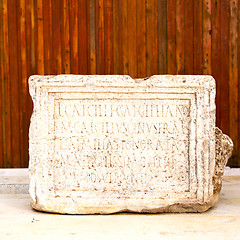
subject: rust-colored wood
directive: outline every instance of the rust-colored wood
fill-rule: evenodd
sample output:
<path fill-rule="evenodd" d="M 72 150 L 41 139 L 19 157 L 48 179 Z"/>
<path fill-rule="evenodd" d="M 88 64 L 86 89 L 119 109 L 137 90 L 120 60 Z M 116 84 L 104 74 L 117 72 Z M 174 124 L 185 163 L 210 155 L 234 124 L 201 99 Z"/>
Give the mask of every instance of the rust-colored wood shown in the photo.
<path fill-rule="evenodd" d="M 184 65 L 184 55 L 185 57 L 184 50 L 184 43 L 185 35 L 184 28 L 185 8 L 184 1 L 182 0 L 177 0 L 176 3 L 176 58 L 177 70 L 177 74 L 184 74 L 185 70 Z M 187 35 L 186 38 L 188 37 Z"/>
<path fill-rule="evenodd" d="M 202 22 L 203 24 L 202 7 L 202 0 L 194 0 L 194 37 L 193 41 L 194 45 L 194 66 L 193 73 L 196 74 L 203 74 L 203 32 L 202 34 L 203 29 Z"/>
<path fill-rule="evenodd" d="M 104 32 L 105 27 L 104 24 L 104 0 L 97 0 L 96 3 L 96 32 L 97 34 L 96 39 L 97 45 L 96 43 L 97 57 L 97 74 L 104 74 L 105 68 L 105 54 L 104 43 L 105 39 Z"/>
<path fill-rule="evenodd" d="M 88 20 L 90 28 L 89 31 L 89 43 L 90 51 L 89 49 L 90 61 L 90 73 L 92 74 L 96 74 L 96 22 L 95 5 L 95 0 L 89 0 L 89 18 Z"/>
<path fill-rule="evenodd" d="M 4 158 L 3 167 L 14 167 L 11 163 L 12 155 L 11 131 L 11 103 L 10 98 L 11 94 L 10 89 L 10 79 L 9 58 L 9 34 L 8 27 L 9 23 L 8 16 L 8 2 L 7 0 L 3 0 L 2 16 L 3 18 L 3 41 L 2 45 L 3 53 L 2 51 L 3 57 L 3 63 L 4 69 L 2 70 L 3 72 L 3 93 L 4 91 L 3 98 L 3 120 L 3 124 L 6 126 L 3 126 L 3 156 Z"/>
<path fill-rule="evenodd" d="M 194 60 L 193 56 L 194 50 L 194 40 L 193 42 L 194 36 L 194 32 L 193 34 L 194 28 L 194 20 L 193 22 L 194 17 L 193 12 L 194 14 L 194 0 L 185 0 L 185 8 L 184 27 L 184 66 L 185 70 L 184 73 L 187 74 L 192 74 L 193 72 L 193 64 Z"/>
<path fill-rule="evenodd" d="M 203 74 L 207 74 L 210 75 L 211 73 L 211 36 L 212 32 L 211 25 L 211 0 L 203 0 L 203 41 Z"/>
<path fill-rule="evenodd" d="M 236 158 L 238 143 L 238 111 L 239 107 L 238 100 L 238 73 L 237 69 L 238 59 L 237 52 L 238 54 L 238 34 L 236 30 L 237 28 L 238 30 L 238 1 L 234 0 L 230 0 L 230 25 L 229 48 L 229 134 L 230 134 L 234 144 L 236 147 L 234 148 L 233 155 L 231 162 L 232 165 L 237 166 L 238 162 L 237 158 Z"/>
<path fill-rule="evenodd" d="M 167 1 L 167 28 L 168 46 L 167 57 L 168 73 L 171 74 L 176 74 L 176 1 L 174 0 L 171 0 Z"/>
<path fill-rule="evenodd" d="M 220 36 L 221 26 L 221 8 L 219 0 L 212 0 L 212 16 L 211 14 L 212 20 L 212 40 L 213 38 L 212 45 L 212 54 L 211 52 L 212 60 L 212 67 L 211 65 L 212 75 L 216 81 L 216 122 L 218 127 L 220 127 L 221 111 L 221 81 L 220 83 L 221 77 L 221 40 Z"/>
<path fill-rule="evenodd" d="M 216 80 L 217 86 L 216 104 L 217 110 L 217 125 L 234 140 L 234 155 L 228 164 L 232 166 L 240 166 L 240 146 L 239 142 L 240 132 L 240 72 L 240 20 L 240 2 L 235 0 L 130 0 L 58 0 L 23 0 L 19 1 L 9 0 L 0 0 L 0 75 L 1 79 L 0 90 L 0 167 L 28 167 L 28 131 L 32 106 L 32 101 L 28 92 L 27 78 L 33 74 L 56 74 L 60 73 L 87 74 L 128 74 L 132 76 L 141 78 L 155 74 L 212 74 Z"/>
<path fill-rule="evenodd" d="M 146 77 L 146 32 L 146 14 L 145 0 L 138 0 L 137 3 L 137 10 L 136 14 L 137 20 L 137 45 L 136 45 L 139 50 L 139 52 L 137 49 L 137 76 L 138 78 L 142 78 Z"/>
<path fill-rule="evenodd" d="M 128 55 L 129 71 L 129 75 L 134 78 L 138 77 L 137 76 L 137 49 L 136 45 L 137 41 L 136 42 L 137 37 L 137 33 L 136 31 L 137 29 L 136 14 L 137 0 L 128 0 L 128 6 L 127 4 L 128 9 L 126 10 L 128 10 L 127 14 L 128 22 L 127 29 L 128 27 L 128 38 L 127 36 L 128 44 Z"/>
<path fill-rule="evenodd" d="M 76 0 L 70 0 L 70 32 L 71 30 L 70 39 L 70 58 L 71 56 L 70 65 L 70 72 L 74 74 L 77 74 L 78 72 L 79 61 L 78 56 L 78 50 L 79 52 L 78 45 L 78 38 L 79 40 L 78 31 L 78 1 Z"/>
<path fill-rule="evenodd" d="M 43 31 L 43 20 L 44 22 L 43 15 L 43 0 L 36 0 L 36 14 L 35 12 L 36 18 L 36 31 L 37 35 L 36 42 L 36 65 L 37 73 L 41 75 L 44 75 L 44 50 Z"/>
<path fill-rule="evenodd" d="M 119 74 L 120 72 L 120 61 L 119 56 L 120 58 L 119 50 L 120 52 L 119 40 L 120 36 L 119 31 L 120 27 L 119 14 L 119 4 L 118 2 L 113 0 L 113 36 L 113 70 L 114 74 Z"/>
<path fill-rule="evenodd" d="M 113 74 L 114 70 L 113 63 L 114 65 L 113 59 L 114 61 L 113 54 L 113 0 L 105 0 L 104 3 L 104 13 L 105 19 L 104 17 L 105 35 L 105 42 L 104 40 L 105 46 L 104 45 L 105 53 L 105 68 L 104 73 L 107 74 Z"/>
<path fill-rule="evenodd" d="M 158 73 L 161 74 L 166 74 L 167 72 L 167 0 L 163 0 L 161 1 L 157 1 L 158 5 L 157 7 L 158 13 L 158 62 L 159 64 L 158 69 Z"/>
<path fill-rule="evenodd" d="M 18 11 L 19 18 L 18 27 L 18 46 L 20 46 L 18 50 L 20 57 L 18 57 L 19 62 L 18 63 L 19 67 L 20 65 L 19 77 L 20 91 L 19 89 L 20 95 L 20 142 L 21 150 L 20 165 L 27 165 L 28 153 L 28 125 L 25 123 L 28 122 L 27 109 L 27 96 L 28 92 L 27 77 L 27 72 L 26 51 L 26 2 L 27 1 L 23 0 L 19 2 Z"/>
<path fill-rule="evenodd" d="M 222 130 L 225 134 L 229 134 L 229 81 L 229 18 L 230 10 L 229 1 L 227 0 L 222 0 L 221 3 L 221 52 L 220 50 L 221 56 L 221 64 L 220 62 L 221 70 L 221 74 L 220 79 L 221 83 L 221 113 L 222 111 L 221 118 L 221 124 L 220 126 Z"/>
<path fill-rule="evenodd" d="M 4 138 L 3 140 L 4 133 L 3 135 L 5 123 L 3 122 L 4 108 L 4 90 L 3 92 L 4 86 L 4 82 L 3 73 L 4 69 L 3 62 L 3 1 L 0 1 L 0 79 L 1 77 L 0 86 L 0 166 L 3 166 L 4 162 L 3 147 Z"/>
<path fill-rule="evenodd" d="M 43 12 L 43 33 L 44 51 L 44 73 L 47 74 L 51 74 L 52 53 L 52 26 L 51 7 L 51 1 L 47 0 L 43 0 L 43 7 L 44 5 Z M 64 0 L 66 1 L 68 0 Z"/>
<path fill-rule="evenodd" d="M 129 45 L 128 36 L 130 33 L 128 27 L 129 23 L 128 25 L 128 1 L 132 1 L 130 0 L 120 0 L 119 3 L 121 4 L 119 4 L 121 19 L 120 33 L 121 33 L 120 41 L 120 45 L 122 46 L 120 59 L 121 59 L 120 63 L 121 65 L 120 69 L 123 74 L 129 74 L 129 50 L 128 52 Z"/>
<path fill-rule="evenodd" d="M 13 167 L 20 167 L 19 155 L 21 157 L 20 138 L 20 108 L 19 99 L 20 101 L 19 93 L 18 70 L 19 70 L 18 61 L 18 44 L 16 44 L 18 39 L 17 30 L 17 6 L 14 0 L 8 0 L 8 21 L 12 23 L 8 25 L 9 33 L 9 39 L 16 39 L 16 41 L 9 41 L 9 69 L 11 70 L 9 75 L 10 81 L 10 90 L 11 94 L 10 98 L 11 106 L 10 113 L 11 111 L 11 133 L 12 157 L 10 162 Z"/>
<path fill-rule="evenodd" d="M 63 0 L 63 21 L 62 28 L 63 26 L 62 33 L 62 62 L 63 72 L 67 74 L 71 73 L 70 68 L 71 65 L 70 60 L 70 31 L 69 26 L 70 28 L 69 17 L 69 0 Z"/>
<path fill-rule="evenodd" d="M 238 69 L 237 67 L 238 73 L 238 121 L 238 145 L 234 147 L 237 149 L 236 158 L 237 166 L 240 167 L 240 140 L 239 142 L 240 136 L 240 104 L 240 3 L 238 2 L 238 34 L 238 51 L 237 55 L 238 59 Z"/>
<path fill-rule="evenodd" d="M 150 76 L 158 73 L 158 50 L 157 41 L 158 43 L 157 32 L 158 27 L 157 24 L 157 1 L 153 0 L 146 0 L 146 58 L 147 76 Z"/>
<path fill-rule="evenodd" d="M 87 59 L 88 59 L 87 37 L 87 2 L 84 0 L 79 0 L 78 3 L 79 4 L 78 9 L 78 37 L 79 35 L 78 44 L 78 52 L 79 64 L 78 73 L 81 74 L 87 74 L 88 70 L 88 63 Z"/>
<path fill-rule="evenodd" d="M 61 6 L 61 1 L 56 1 L 52 0 L 51 2 L 52 18 L 52 58 L 53 66 L 52 68 L 53 74 L 60 74 L 62 70 L 61 53 L 61 19 L 62 21 L 61 13 L 62 13 L 61 9 L 62 5 Z M 75 20 L 73 29 L 74 33 L 74 39 L 76 38 L 77 40 L 77 25 Z M 74 58 L 78 53 L 77 43 L 76 46 L 74 44 Z M 77 5 L 73 5 L 73 17 L 75 16 L 77 9 Z M 74 2 L 75 4 L 75 1 L 71 1 Z"/>

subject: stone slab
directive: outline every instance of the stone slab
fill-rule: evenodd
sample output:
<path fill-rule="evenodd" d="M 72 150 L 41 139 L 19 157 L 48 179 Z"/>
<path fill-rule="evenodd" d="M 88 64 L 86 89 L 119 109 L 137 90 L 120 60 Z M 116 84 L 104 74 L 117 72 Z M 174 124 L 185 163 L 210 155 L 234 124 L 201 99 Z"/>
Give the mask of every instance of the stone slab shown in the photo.
<path fill-rule="evenodd" d="M 122 211 L 147 212 L 174 212 L 205 211 L 217 201 L 214 191 L 213 180 L 215 164 L 215 80 L 210 76 L 154 76 L 145 80 L 135 80 L 127 76 L 98 76 L 60 75 L 58 76 L 32 76 L 29 80 L 30 91 L 34 104 L 34 108 L 30 128 L 30 193 L 32 205 L 35 209 L 52 212 L 85 214 L 94 213 L 110 213 Z"/>

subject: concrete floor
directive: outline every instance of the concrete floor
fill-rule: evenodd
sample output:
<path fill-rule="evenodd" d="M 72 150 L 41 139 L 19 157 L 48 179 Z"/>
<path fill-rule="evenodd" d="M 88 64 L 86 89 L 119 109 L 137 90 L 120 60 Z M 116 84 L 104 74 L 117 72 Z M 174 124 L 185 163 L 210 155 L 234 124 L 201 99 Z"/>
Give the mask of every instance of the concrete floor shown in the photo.
<path fill-rule="evenodd" d="M 150 239 L 183 239 L 200 240 L 209 239 L 220 240 L 224 239 L 231 240 L 240 240 L 240 169 L 226 169 L 223 184 L 220 200 L 213 209 L 201 214 L 131 214 L 127 213 L 107 215 L 67 215 L 53 214 L 38 212 L 32 209 L 29 204 L 29 197 L 27 193 L 28 183 L 27 170 L 10 170 L 0 169 L 0 240 L 4 239 L 12 239 L 16 240 L 20 239 L 82 239 L 87 240 L 92 239 L 96 240 L 101 239 L 109 239 L 113 240 L 118 239 Z M 19 191 L 19 185 L 23 187 Z"/>

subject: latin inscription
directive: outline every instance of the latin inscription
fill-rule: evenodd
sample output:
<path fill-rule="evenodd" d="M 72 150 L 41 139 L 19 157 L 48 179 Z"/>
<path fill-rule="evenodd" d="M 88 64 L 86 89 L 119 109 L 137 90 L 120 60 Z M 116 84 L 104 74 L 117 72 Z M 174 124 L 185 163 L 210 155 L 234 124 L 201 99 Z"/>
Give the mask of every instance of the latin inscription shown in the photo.
<path fill-rule="evenodd" d="M 165 187 L 169 191 L 176 191 L 176 186 L 187 191 L 189 187 L 188 170 L 188 154 L 190 114 L 190 100 L 168 99 L 139 99 L 135 100 L 129 99 L 107 99 L 101 100 L 87 99 L 56 99 L 54 106 L 54 139 L 55 161 L 54 167 L 55 187 L 55 191 L 62 191 L 65 189 L 71 189 L 75 191 L 83 191 L 88 190 L 103 191 L 107 190 L 121 192 L 129 190 L 140 191 L 156 191 Z M 58 182 L 56 177 L 60 174 L 65 178 L 65 182 Z M 67 172 L 66 169 L 71 166 L 75 171 L 71 173 Z M 74 183 L 74 186 L 67 183 Z"/>

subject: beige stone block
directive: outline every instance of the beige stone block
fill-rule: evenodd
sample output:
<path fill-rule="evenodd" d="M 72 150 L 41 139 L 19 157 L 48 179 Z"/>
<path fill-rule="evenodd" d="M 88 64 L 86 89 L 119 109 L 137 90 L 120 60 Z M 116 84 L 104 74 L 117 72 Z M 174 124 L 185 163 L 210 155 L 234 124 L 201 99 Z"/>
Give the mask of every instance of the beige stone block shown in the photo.
<path fill-rule="evenodd" d="M 53 212 L 75 214 L 92 214 L 99 213 L 104 214 L 124 211 L 143 212 L 204 212 L 217 201 L 221 186 L 223 170 L 232 150 L 232 141 L 218 129 L 215 129 L 215 80 L 210 76 L 175 76 L 167 75 L 153 76 L 147 79 L 133 79 L 128 76 L 120 76 L 116 75 L 106 76 L 59 75 L 57 76 L 33 76 L 29 78 L 30 93 L 34 103 L 34 108 L 31 120 L 29 137 L 30 143 L 29 147 L 30 159 L 30 193 L 32 207 L 38 210 Z"/>

